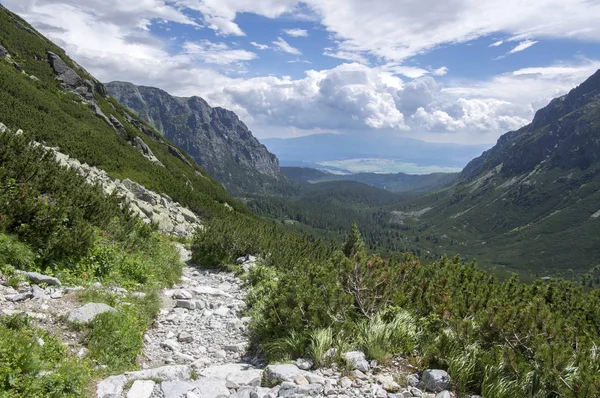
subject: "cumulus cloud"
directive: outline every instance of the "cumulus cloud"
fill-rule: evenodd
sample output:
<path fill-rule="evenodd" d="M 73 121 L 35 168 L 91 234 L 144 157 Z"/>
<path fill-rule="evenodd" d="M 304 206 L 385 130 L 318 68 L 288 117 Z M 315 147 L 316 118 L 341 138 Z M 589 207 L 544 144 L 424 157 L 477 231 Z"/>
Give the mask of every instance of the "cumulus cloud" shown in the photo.
<path fill-rule="evenodd" d="M 272 42 L 272 43 L 278 51 L 280 51 L 294 55 L 301 55 L 301 51 L 287 43 L 283 38 L 279 37 L 278 36 L 278 40 Z"/>
<path fill-rule="evenodd" d="M 303 29 L 288 29 L 283 32 L 287 35 L 294 37 L 308 37 L 308 33 L 307 30 Z"/>
<path fill-rule="evenodd" d="M 580 59 L 575 63 L 520 69 L 480 80 L 453 81 L 446 67 L 408 66 L 402 60 L 445 43 L 461 42 L 492 33 L 503 32 L 510 41 L 521 41 L 515 48 L 543 37 L 568 36 L 589 40 L 599 40 L 597 20 L 598 4 L 581 0 L 547 0 L 525 3 L 516 0 L 471 2 L 456 0 L 436 4 L 436 14 L 428 2 L 380 0 L 366 3 L 358 0 L 305 1 L 302 5 L 316 16 L 336 41 L 324 55 L 353 62 L 322 70 L 308 70 L 302 78 L 278 77 L 230 78 L 222 70 L 255 59 L 258 55 L 235 44 L 206 41 L 187 41 L 181 48 L 151 33 L 158 24 L 178 23 L 197 28 L 211 28 L 221 35 L 246 35 L 235 21 L 239 12 L 249 12 L 269 18 L 297 12 L 298 0 L 173 0 L 164 2 L 159 0 L 3 0 L 4 5 L 17 11 L 65 49 L 76 60 L 102 81 L 121 80 L 159 87 L 179 96 L 201 95 L 213 105 L 230 108 L 252 126 L 256 135 L 261 136 L 263 131 L 318 132 L 326 131 L 368 133 L 378 130 L 428 139 L 470 143 L 494 141 L 503 132 L 520 127 L 533 117 L 534 112 L 552 98 L 565 93 L 600 68 L 600 61 Z M 301 52 L 280 37 L 271 44 L 249 42 L 258 50 L 274 49 L 298 56 Z"/>
<path fill-rule="evenodd" d="M 443 76 L 447 74 L 449 70 L 448 69 L 448 68 L 444 66 L 439 68 L 438 68 L 431 71 L 432 74 L 436 76 Z"/>

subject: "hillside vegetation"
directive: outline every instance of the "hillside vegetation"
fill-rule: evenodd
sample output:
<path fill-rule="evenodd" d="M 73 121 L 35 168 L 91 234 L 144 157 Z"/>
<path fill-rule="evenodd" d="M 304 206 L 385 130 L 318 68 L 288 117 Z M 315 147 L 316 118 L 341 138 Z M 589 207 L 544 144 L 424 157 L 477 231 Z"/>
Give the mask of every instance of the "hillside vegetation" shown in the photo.
<path fill-rule="evenodd" d="M 248 280 L 251 289 L 248 300 L 256 342 L 272 361 L 308 356 L 320 365 L 343 360 L 339 355 L 352 348 L 364 351 L 370 358 L 385 363 L 398 355 L 409 358 L 419 368 L 442 367 L 450 373 L 455 391 L 461 396 L 474 392 L 486 397 L 593 397 L 600 393 L 598 350 L 600 319 L 600 295 L 597 290 L 587 293 L 570 282 L 540 282 L 525 284 L 513 277 L 503 282 L 459 258 L 443 258 L 430 264 L 423 264 L 410 255 L 385 259 L 368 253 L 355 224 L 344 245 L 315 242 L 266 223 L 258 224 L 254 220 L 231 217 L 208 224 L 206 233 L 197 235 L 194 244 L 194 259 L 198 264 L 232 263 L 235 258 L 246 253 L 262 254 L 263 265 L 251 270 Z M 332 347 L 338 356 L 325 355 Z"/>
<path fill-rule="evenodd" d="M 223 187 L 153 130 L 134 118 L 114 100 L 106 96 L 102 85 L 70 60 L 63 51 L 38 33 L 22 19 L 0 6 L 0 44 L 10 55 L 0 59 L 0 218 L 0 289 L 27 288 L 23 274 L 16 271 L 34 271 L 57 277 L 65 284 L 84 287 L 72 296 L 78 302 L 106 303 L 118 309 L 113 312 L 102 314 L 87 326 L 70 325 L 66 331 L 81 338 L 90 353 L 79 357 L 63 344 L 59 335 L 38 327 L 36 320 L 24 314 L 0 315 L 0 397 L 70 397 L 93 396 L 90 387 L 96 378 L 112 373 L 135 369 L 145 333 L 160 309 L 159 290 L 178 281 L 183 268 L 177 249 L 151 226 L 132 216 L 120 197 L 106 195 L 99 186 L 86 184 L 84 177 L 74 170 L 60 166 L 53 152 L 34 142 L 61 148 L 62 152 L 105 170 L 114 178 L 128 178 L 156 191 L 167 195 L 206 218 L 219 217 L 228 214 L 250 214 L 246 208 L 228 195 Z M 77 79 L 89 81 L 92 88 L 85 94 L 70 92 L 62 87 L 49 61 L 51 55 L 47 51 L 54 53 L 77 74 Z M 111 290 L 117 287 L 133 293 L 124 297 Z M 156 160 L 150 161 L 140 146 L 149 148 Z"/>
<path fill-rule="evenodd" d="M 545 108 L 538 111 L 532 123 L 517 131 L 508 133 L 499 139 L 497 145 L 470 163 L 460 175 L 460 182 L 454 186 L 437 193 L 390 207 L 393 220 L 417 231 L 410 238 L 435 255 L 451 252 L 461 254 L 496 272 L 518 272 L 535 276 L 560 276 L 589 283 L 589 271 L 600 263 L 600 226 L 598 194 L 600 189 L 600 71 L 591 77 L 567 95 L 554 100 Z"/>

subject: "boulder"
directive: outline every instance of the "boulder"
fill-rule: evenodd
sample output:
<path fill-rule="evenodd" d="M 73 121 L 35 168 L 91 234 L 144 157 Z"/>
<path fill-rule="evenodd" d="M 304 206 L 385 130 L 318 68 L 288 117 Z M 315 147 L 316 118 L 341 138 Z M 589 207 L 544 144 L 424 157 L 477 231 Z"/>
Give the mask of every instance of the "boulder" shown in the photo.
<path fill-rule="evenodd" d="M 433 369 L 428 369 L 423 372 L 423 381 L 425 386 L 425 390 L 431 392 L 442 392 L 443 390 L 447 390 L 450 386 L 450 377 L 447 372 L 443 370 Z"/>
<path fill-rule="evenodd" d="M 54 277 L 49 276 L 45 275 L 35 272 L 29 272 L 17 270 L 16 272 L 21 274 L 28 278 L 31 282 L 36 284 L 40 284 L 44 283 L 51 286 L 61 286 L 60 280 Z"/>
<path fill-rule="evenodd" d="M 179 333 L 178 337 L 178 341 L 184 343 L 190 343 L 194 341 L 194 337 L 189 333 L 184 331 L 184 332 Z"/>
<path fill-rule="evenodd" d="M 83 306 L 75 310 L 71 311 L 68 317 L 68 321 L 72 323 L 77 323 L 86 324 L 92 321 L 97 316 L 103 313 L 110 312 L 117 312 L 114 308 L 106 304 L 102 303 L 88 303 Z"/>
<path fill-rule="evenodd" d="M 165 398 L 179 398 L 186 395 L 185 394 L 189 391 L 194 389 L 194 385 L 191 384 L 185 381 L 177 380 L 171 381 L 165 381 L 161 383 L 161 390 Z"/>
<path fill-rule="evenodd" d="M 0 58 L 7 58 L 9 55 L 8 51 L 0 44 Z"/>
<path fill-rule="evenodd" d="M 437 394 L 436 393 L 436 398 L 455 398 L 454 394 L 446 390 L 445 390 L 441 392 Z"/>
<path fill-rule="evenodd" d="M 173 292 L 172 296 L 174 299 L 183 300 L 187 300 L 192 299 L 192 294 L 188 291 L 184 289 L 178 289 L 174 291 Z"/>
<path fill-rule="evenodd" d="M 272 384 L 278 384 L 285 381 L 289 382 L 293 382 L 296 377 L 301 376 L 307 376 L 311 373 L 300 369 L 296 365 L 290 364 L 274 364 L 266 367 L 265 372 L 265 376 L 267 381 Z"/>
<path fill-rule="evenodd" d="M 203 377 L 223 380 L 235 383 L 238 387 L 247 386 L 260 386 L 263 374 L 263 370 L 254 368 L 250 365 L 246 364 L 239 364 L 230 364 L 208 367 L 199 372 Z"/>
<path fill-rule="evenodd" d="M 209 295 L 226 297 L 230 297 L 232 296 L 228 293 L 224 292 L 223 290 L 214 288 L 209 286 L 199 286 L 193 289 L 195 293 Z"/>
<path fill-rule="evenodd" d="M 299 369 L 306 370 L 310 370 L 314 365 L 314 363 L 312 359 L 306 358 L 298 358 L 296 361 L 296 365 Z"/>
<path fill-rule="evenodd" d="M 367 361 L 364 353 L 359 351 L 351 351 L 344 354 L 345 358 L 348 364 L 354 369 L 361 370 L 359 371 L 365 372 L 369 371 L 370 367 L 368 361 Z"/>
<path fill-rule="evenodd" d="M 127 380 L 123 374 L 118 376 L 111 376 L 103 380 L 98 383 L 96 392 L 97 398 L 115 398 L 120 397 L 123 390 L 123 386 L 126 384 Z"/>
<path fill-rule="evenodd" d="M 155 382 L 150 380 L 136 380 L 128 392 L 126 398 L 150 398 L 154 390 Z"/>
<path fill-rule="evenodd" d="M 196 309 L 196 305 L 195 301 L 191 300 L 177 300 L 175 306 L 179 308 L 183 308 L 191 310 L 195 310 Z"/>
<path fill-rule="evenodd" d="M 196 388 L 193 391 L 199 396 L 203 398 L 224 398 L 230 396 L 230 392 L 226 385 L 226 381 L 222 379 L 212 378 L 199 378 L 193 382 Z"/>

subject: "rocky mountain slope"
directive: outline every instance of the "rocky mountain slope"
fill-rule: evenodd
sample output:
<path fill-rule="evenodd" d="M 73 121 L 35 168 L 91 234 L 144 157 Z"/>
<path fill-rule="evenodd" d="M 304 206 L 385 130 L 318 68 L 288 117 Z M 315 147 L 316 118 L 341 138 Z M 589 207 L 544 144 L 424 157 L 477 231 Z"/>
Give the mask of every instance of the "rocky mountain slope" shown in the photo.
<path fill-rule="evenodd" d="M 420 239 L 420 245 L 434 253 L 461 253 L 477 259 L 482 265 L 501 270 L 517 271 L 539 276 L 558 275 L 578 279 L 581 274 L 600 264 L 600 206 L 598 201 L 600 186 L 600 70 L 566 95 L 555 99 L 547 106 L 537 112 L 531 124 L 502 136 L 494 147 L 469 163 L 460 175 L 458 184 L 439 193 L 396 207 L 394 216 L 398 222 L 420 228 L 414 238 L 427 236 L 427 240 Z"/>
<path fill-rule="evenodd" d="M 106 85 L 108 92 L 123 105 L 137 113 L 141 119 L 155 127 L 168 139 L 181 147 L 193 157 L 195 161 L 213 176 L 226 185 L 229 191 L 236 194 L 248 191 L 255 191 L 277 182 L 282 177 L 277 157 L 268 151 L 252 134 L 245 124 L 239 119 L 235 113 L 219 107 L 213 108 L 200 97 L 182 98 L 175 97 L 158 88 L 139 86 L 123 82 L 111 82 Z"/>
<path fill-rule="evenodd" d="M 213 179 L 185 153 L 109 96 L 105 86 L 69 58 L 64 51 L 37 32 L 24 20 L 0 6 L 0 116 L 8 128 L 15 130 L 21 128 L 31 138 L 48 146 L 59 147 L 61 152 L 89 165 L 104 170 L 110 178 L 124 180 L 128 178 L 160 194 L 165 194 L 195 212 L 205 216 L 228 212 L 225 203 L 242 212 L 247 212 L 242 205 L 233 200 L 218 182 Z"/>

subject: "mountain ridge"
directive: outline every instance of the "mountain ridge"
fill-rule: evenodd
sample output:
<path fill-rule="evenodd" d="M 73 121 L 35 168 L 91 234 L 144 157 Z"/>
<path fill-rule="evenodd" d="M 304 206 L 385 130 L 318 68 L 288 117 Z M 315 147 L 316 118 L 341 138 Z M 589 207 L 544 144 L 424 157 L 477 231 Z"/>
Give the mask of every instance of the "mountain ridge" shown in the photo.
<path fill-rule="evenodd" d="M 119 102 L 139 115 L 141 119 L 157 128 L 164 136 L 178 145 L 193 157 L 196 162 L 226 186 L 230 192 L 239 193 L 261 188 L 252 187 L 251 180 L 257 180 L 260 187 L 275 183 L 282 177 L 277 157 L 271 153 L 253 136 L 251 132 L 235 113 L 220 107 L 211 107 L 203 98 L 196 96 L 186 98 L 172 96 L 162 89 L 146 86 L 139 86 L 126 82 L 111 82 L 106 84 L 108 92 Z"/>

